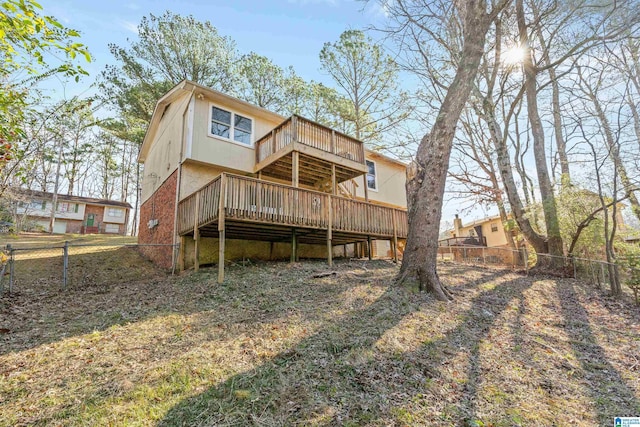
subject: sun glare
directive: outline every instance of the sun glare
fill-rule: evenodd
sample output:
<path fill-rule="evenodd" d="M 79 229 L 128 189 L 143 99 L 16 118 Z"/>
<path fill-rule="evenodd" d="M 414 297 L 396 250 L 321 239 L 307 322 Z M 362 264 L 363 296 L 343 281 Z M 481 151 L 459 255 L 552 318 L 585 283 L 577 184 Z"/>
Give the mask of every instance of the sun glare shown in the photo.
<path fill-rule="evenodd" d="M 503 63 L 507 65 L 514 65 L 522 63 L 523 59 L 524 59 L 525 51 L 522 47 L 518 46 L 513 46 L 505 51 L 502 55 L 503 59 Z"/>

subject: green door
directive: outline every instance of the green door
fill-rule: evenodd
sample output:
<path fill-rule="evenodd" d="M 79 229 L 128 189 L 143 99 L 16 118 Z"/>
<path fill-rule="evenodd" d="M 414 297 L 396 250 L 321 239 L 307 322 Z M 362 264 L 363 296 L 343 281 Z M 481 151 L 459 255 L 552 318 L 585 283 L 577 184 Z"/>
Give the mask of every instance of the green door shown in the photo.
<path fill-rule="evenodd" d="M 92 227 L 94 226 L 95 214 L 88 214 L 87 219 L 86 226 L 88 227 Z"/>

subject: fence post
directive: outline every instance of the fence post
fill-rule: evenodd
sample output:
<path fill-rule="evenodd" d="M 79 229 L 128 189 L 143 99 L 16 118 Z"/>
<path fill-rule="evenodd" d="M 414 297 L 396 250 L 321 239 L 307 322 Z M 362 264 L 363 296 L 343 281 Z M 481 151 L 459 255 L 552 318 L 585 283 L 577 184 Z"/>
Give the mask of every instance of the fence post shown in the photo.
<path fill-rule="evenodd" d="M 63 248 L 63 289 L 65 290 L 67 289 L 68 275 L 68 254 L 69 242 L 65 241 Z"/>
<path fill-rule="evenodd" d="M 9 282 L 9 293 L 12 293 L 13 289 L 14 277 L 14 250 L 11 245 L 12 244 L 7 244 L 6 248 L 9 253 L 9 271 L 10 275 Z"/>
<path fill-rule="evenodd" d="M 486 265 L 486 258 L 485 249 L 486 248 L 482 247 L 482 251 L 483 265 Z"/>
<path fill-rule="evenodd" d="M 523 260 L 525 268 L 525 274 L 528 275 L 528 251 L 526 246 L 524 246 L 523 249 Z"/>
<path fill-rule="evenodd" d="M 576 260 L 574 255 L 572 253 L 571 258 L 571 259 L 573 266 L 573 278 L 576 279 L 577 279 L 577 273 Z"/>

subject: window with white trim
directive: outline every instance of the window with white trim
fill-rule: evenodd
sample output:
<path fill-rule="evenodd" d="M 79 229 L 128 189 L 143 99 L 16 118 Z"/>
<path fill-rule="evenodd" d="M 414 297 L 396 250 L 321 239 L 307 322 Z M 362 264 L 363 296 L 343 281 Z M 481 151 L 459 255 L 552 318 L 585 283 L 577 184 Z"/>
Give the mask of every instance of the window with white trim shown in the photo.
<path fill-rule="evenodd" d="M 119 228 L 119 224 L 116 224 L 109 223 L 105 224 L 105 233 L 119 233 L 120 229 Z"/>
<path fill-rule="evenodd" d="M 72 203 L 64 202 L 59 202 L 57 205 L 57 211 L 60 212 L 69 212 L 78 213 L 79 207 L 77 203 L 76 204 Z"/>
<path fill-rule="evenodd" d="M 231 111 L 226 110 L 213 105 L 211 105 L 211 119 L 210 134 L 216 136 L 224 138 L 245 145 L 252 146 L 253 120 L 249 118 Z"/>
<path fill-rule="evenodd" d="M 377 191 L 377 184 L 376 163 L 374 162 L 369 160 L 365 160 L 367 168 L 367 173 L 366 177 L 367 183 L 367 187 L 372 190 Z"/>
<path fill-rule="evenodd" d="M 107 215 L 111 217 L 121 218 L 124 214 L 124 210 L 123 209 L 113 208 L 108 208 Z"/>

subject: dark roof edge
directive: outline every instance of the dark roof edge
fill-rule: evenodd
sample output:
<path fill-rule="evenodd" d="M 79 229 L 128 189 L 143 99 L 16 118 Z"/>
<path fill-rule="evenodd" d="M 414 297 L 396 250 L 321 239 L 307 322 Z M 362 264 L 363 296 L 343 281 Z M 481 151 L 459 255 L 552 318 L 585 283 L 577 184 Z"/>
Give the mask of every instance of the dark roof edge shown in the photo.
<path fill-rule="evenodd" d="M 127 202 L 123 202 L 111 200 L 70 195 L 58 194 L 58 201 L 65 201 L 80 202 L 89 204 L 122 207 L 132 209 L 132 206 Z M 54 193 L 27 189 L 15 189 L 14 187 L 13 191 L 22 194 L 33 197 L 37 197 L 47 199 L 53 198 Z"/>

